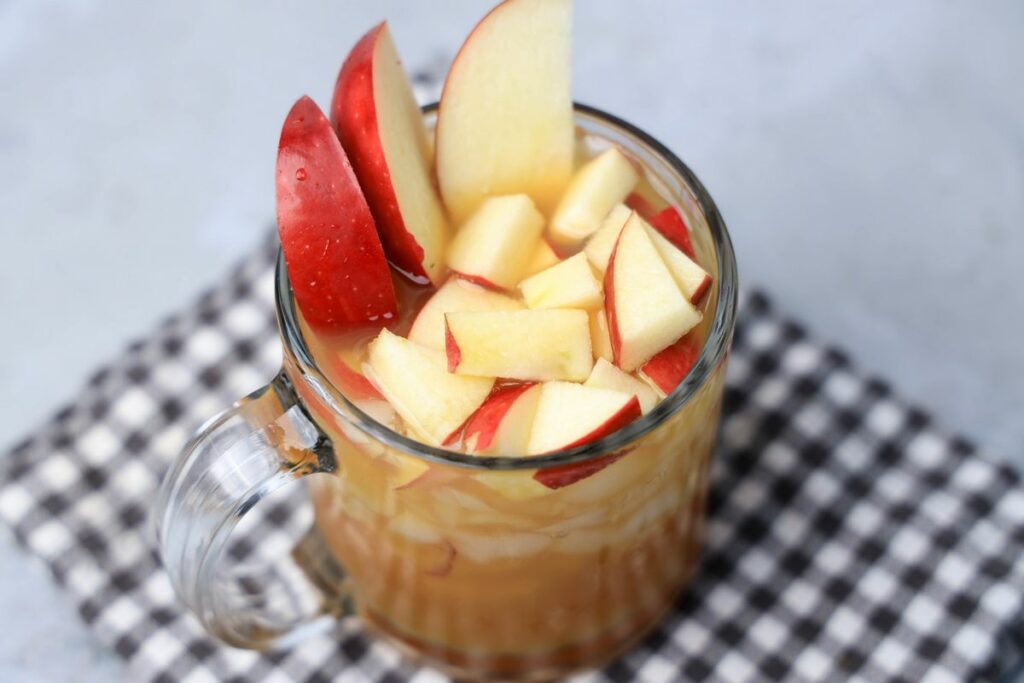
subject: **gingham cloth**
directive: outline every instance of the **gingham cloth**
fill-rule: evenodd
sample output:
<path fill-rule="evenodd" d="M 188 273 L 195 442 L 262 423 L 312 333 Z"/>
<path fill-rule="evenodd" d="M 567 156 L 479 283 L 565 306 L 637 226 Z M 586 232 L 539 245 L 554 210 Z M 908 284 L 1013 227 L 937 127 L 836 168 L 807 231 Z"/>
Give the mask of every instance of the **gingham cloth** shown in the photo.
<path fill-rule="evenodd" d="M 800 327 L 779 317 L 761 294 L 744 296 L 730 364 L 720 444 L 714 463 L 706 550 L 695 581 L 664 623 L 636 649 L 604 669 L 579 678 L 590 681 L 961 681 L 996 680 L 1021 662 L 1024 600 L 1024 486 L 1018 474 L 975 453 L 967 442 L 943 435 L 922 412 L 903 405 L 882 382 L 862 378 L 842 355 L 809 339 Z M 270 293 L 274 244 L 267 244 L 224 282 L 92 378 L 79 398 L 0 461 L 0 515 L 28 551 L 42 558 L 74 600 L 81 618 L 131 666 L 131 681 L 361 681 L 444 680 L 438 672 L 411 668 L 390 645 L 366 637 L 355 620 L 342 622 L 335 633 L 316 637 L 291 650 L 263 654 L 232 649 L 212 641 L 179 605 L 155 555 L 147 514 L 161 477 L 193 429 L 207 417 L 270 378 L 281 360 Z M 262 525 L 285 526 L 291 521 L 286 507 L 266 513 Z"/>

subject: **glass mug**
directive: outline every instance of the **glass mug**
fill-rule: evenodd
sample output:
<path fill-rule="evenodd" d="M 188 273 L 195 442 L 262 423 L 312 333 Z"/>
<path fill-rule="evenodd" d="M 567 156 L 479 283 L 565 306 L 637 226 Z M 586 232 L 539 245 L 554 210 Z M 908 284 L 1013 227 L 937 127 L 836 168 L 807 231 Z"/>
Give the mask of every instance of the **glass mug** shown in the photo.
<path fill-rule="evenodd" d="M 276 279 L 276 308 L 284 350 L 283 368 L 273 381 L 202 426 L 165 478 L 155 515 L 161 558 L 181 599 L 211 634 L 234 646 L 253 648 L 284 646 L 337 619 L 352 615 L 410 655 L 460 678 L 518 680 L 550 678 L 607 661 L 637 640 L 664 615 L 693 572 L 701 541 L 709 470 L 721 405 L 725 366 L 736 311 L 737 273 L 730 238 L 715 205 L 697 178 L 675 155 L 642 131 L 594 108 L 576 104 L 575 121 L 581 142 L 599 147 L 616 144 L 641 163 L 651 187 L 685 213 L 699 259 L 714 279 L 699 332 L 706 339 L 690 375 L 657 407 L 623 429 L 593 443 L 537 457 L 476 456 L 431 447 L 409 439 L 375 420 L 367 403 L 345 397 L 318 367 L 299 321 L 284 262 L 279 255 Z M 588 475 L 560 488 L 541 487 L 533 477 L 540 470 L 551 481 Z M 424 108 L 428 126 L 435 122 L 435 106 Z M 264 514 L 268 503 L 288 495 Z"/>

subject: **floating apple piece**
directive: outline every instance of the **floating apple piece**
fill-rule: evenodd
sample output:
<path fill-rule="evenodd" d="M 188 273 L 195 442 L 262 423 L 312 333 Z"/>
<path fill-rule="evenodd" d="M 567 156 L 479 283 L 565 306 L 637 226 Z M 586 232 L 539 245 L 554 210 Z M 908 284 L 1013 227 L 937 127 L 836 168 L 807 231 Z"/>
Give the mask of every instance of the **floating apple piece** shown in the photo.
<path fill-rule="evenodd" d="M 474 284 L 460 278 L 452 277 L 427 301 L 418 313 L 408 335 L 409 340 L 430 348 L 445 351 L 445 333 L 444 314 L 450 312 L 477 311 L 517 310 L 525 308 L 523 304 L 517 300 Z"/>
<path fill-rule="evenodd" d="M 595 275 L 584 253 L 577 253 L 576 255 L 526 279 L 519 286 L 526 304 L 533 309 L 574 308 L 589 310 L 597 310 L 603 306 L 602 285 Z"/>
<path fill-rule="evenodd" d="M 701 342 L 692 335 L 687 335 L 654 356 L 641 367 L 638 374 L 649 383 L 662 398 L 673 391 L 689 373 L 700 354 L 701 348 Z"/>
<path fill-rule="evenodd" d="M 638 399 L 643 415 L 655 407 L 659 400 L 658 394 L 650 387 L 642 381 L 618 368 L 603 358 L 597 360 L 590 376 L 582 386 L 606 389 L 610 389 L 633 395 Z"/>
<path fill-rule="evenodd" d="M 584 381 L 589 375 L 593 364 L 589 328 L 589 319 L 586 311 L 571 309 L 483 312 L 459 312 L 446 314 L 447 331 L 446 346 L 449 372 L 461 375 L 496 377 L 533 381 L 562 380 Z"/>
<path fill-rule="evenodd" d="M 391 276 L 371 213 L 344 151 L 326 117 L 309 97 L 301 97 L 292 108 L 282 128 L 276 167 L 276 198 L 278 227 L 292 289 L 304 319 L 318 332 L 330 333 L 369 324 L 383 324 L 397 315 L 397 304 Z"/>
<path fill-rule="evenodd" d="M 553 249 L 548 241 L 543 238 L 539 240 L 533 256 L 525 272 L 525 276 L 528 277 L 559 263 L 561 259 Z"/>
<path fill-rule="evenodd" d="M 440 97 L 436 130 L 436 170 L 442 196 L 454 222 L 461 225 L 488 195 L 527 193 L 546 215 L 554 208 L 571 175 L 574 150 L 573 112 L 570 91 L 570 0 L 505 0 L 480 21 L 455 57 Z"/>
<path fill-rule="evenodd" d="M 586 163 L 575 173 L 552 216 L 549 228 L 549 237 L 555 245 L 563 249 L 574 249 L 597 230 L 612 208 L 624 200 L 635 185 L 639 177 L 633 163 L 617 148 L 611 148 Z"/>
<path fill-rule="evenodd" d="M 644 221 L 634 213 L 627 221 L 621 232 L 611 256 L 605 278 L 605 306 L 616 365 L 628 372 L 635 370 L 654 355 L 674 342 L 691 329 L 701 320 L 701 313 L 684 297 L 648 234 Z"/>
<path fill-rule="evenodd" d="M 653 227 L 648 226 L 648 233 L 651 240 L 684 296 L 694 305 L 698 302 L 711 285 L 711 277 L 706 271 Z"/>
<path fill-rule="evenodd" d="M 511 289 L 524 277 L 534 255 L 544 224 L 544 219 L 526 194 L 492 197 L 485 200 L 460 229 L 449 250 L 448 264 L 459 276 L 481 285 L 494 288 Z"/>
<path fill-rule="evenodd" d="M 526 454 L 533 420 L 542 385 L 530 383 L 505 386 L 495 391 L 468 420 L 463 431 L 463 441 L 468 451 L 475 453 L 513 456 Z"/>
<path fill-rule="evenodd" d="M 446 371 L 446 361 L 443 353 L 419 345 L 384 329 L 368 347 L 369 361 L 366 371 L 368 376 L 407 424 L 426 443 L 437 446 L 444 443 L 484 401 L 490 392 L 494 382 L 491 377 L 471 377 L 451 374 Z"/>
<path fill-rule="evenodd" d="M 604 274 L 613 249 L 620 233 L 627 220 L 632 215 L 633 211 L 623 204 L 618 204 L 611 210 L 598 229 L 586 243 L 583 252 L 591 264 L 599 273 Z"/>
<path fill-rule="evenodd" d="M 336 82 L 331 111 L 337 134 L 348 154 L 374 217 L 387 257 L 401 270 L 417 278 L 427 278 L 435 284 L 442 282 L 445 274 L 444 254 L 449 232 L 445 213 L 432 179 L 430 142 L 421 112 L 415 101 L 409 81 L 402 67 L 386 23 L 381 23 L 370 31 L 356 44 L 343 65 Z"/>
<path fill-rule="evenodd" d="M 610 362 L 614 361 L 614 354 L 612 348 L 606 313 L 603 308 L 590 312 L 590 327 L 592 348 L 595 359 L 602 358 Z"/>
<path fill-rule="evenodd" d="M 602 438 L 620 429 L 641 415 L 639 401 L 635 396 L 618 391 L 590 387 L 568 382 L 548 382 L 543 385 L 532 427 L 528 450 L 529 454 L 540 454 L 573 448 Z M 537 480 L 550 486 L 542 477 L 544 470 L 539 470 L 535 476 Z"/>

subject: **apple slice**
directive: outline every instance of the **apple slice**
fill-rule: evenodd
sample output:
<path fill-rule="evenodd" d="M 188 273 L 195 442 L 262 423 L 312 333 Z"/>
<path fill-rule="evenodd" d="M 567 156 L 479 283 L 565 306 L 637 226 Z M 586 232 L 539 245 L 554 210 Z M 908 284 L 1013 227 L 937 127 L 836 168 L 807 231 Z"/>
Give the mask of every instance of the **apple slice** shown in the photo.
<path fill-rule="evenodd" d="M 331 112 L 337 134 L 349 156 L 374 217 L 387 256 L 395 266 L 415 279 L 428 279 L 435 284 L 442 282 L 445 274 L 444 253 L 450 231 L 442 204 L 432 179 L 430 142 L 421 112 L 415 101 L 410 84 L 403 69 L 386 23 L 382 23 L 369 31 L 355 46 L 341 68 L 334 90 Z"/>
<path fill-rule="evenodd" d="M 445 333 L 444 314 L 449 312 L 476 311 L 515 310 L 523 309 L 524 305 L 517 300 L 471 283 L 462 279 L 454 277 L 448 280 L 427 302 L 418 313 L 408 335 L 408 339 L 423 346 L 441 351 L 445 351 Z"/>
<path fill-rule="evenodd" d="M 528 454 L 539 454 L 572 448 L 604 437 L 628 424 L 641 415 L 640 403 L 634 395 L 609 389 L 589 387 L 569 382 L 548 382 L 543 384 L 527 448 Z"/>
<path fill-rule="evenodd" d="M 329 367 L 331 372 L 330 378 L 347 398 L 351 400 L 384 400 L 382 395 L 374 386 L 360 371 L 361 362 L 356 358 L 354 353 L 344 350 L 337 353 Z"/>
<path fill-rule="evenodd" d="M 565 249 L 573 249 L 597 230 L 612 208 L 624 200 L 640 178 L 633 164 L 618 148 L 610 148 L 581 167 L 572 178 L 551 219 L 549 230 L 550 237 L 556 246 Z"/>
<path fill-rule="evenodd" d="M 344 151 L 326 117 L 309 97 L 304 96 L 295 103 L 287 116 L 281 132 L 276 165 L 276 204 L 278 228 L 292 289 L 303 316 L 315 331 L 329 333 L 374 323 L 382 324 L 397 315 L 397 303 L 391 276 L 371 213 Z"/>
<path fill-rule="evenodd" d="M 519 288 L 527 305 L 532 309 L 576 308 L 588 310 L 597 310 L 603 306 L 602 285 L 595 276 L 586 256 L 581 252 L 521 282 Z"/>
<path fill-rule="evenodd" d="M 654 356 L 641 367 L 638 374 L 652 386 L 662 399 L 674 390 L 689 373 L 700 354 L 702 346 L 701 342 L 690 333 Z"/>
<path fill-rule="evenodd" d="M 448 256 L 448 265 L 460 276 L 484 286 L 511 290 L 524 276 L 532 259 L 544 225 L 544 219 L 526 194 L 518 194 L 487 198 L 461 227 L 451 246 Z"/>
<path fill-rule="evenodd" d="M 603 358 L 596 361 L 590 376 L 582 386 L 606 389 L 610 389 L 633 395 L 638 399 L 643 415 L 655 407 L 659 401 L 659 396 L 654 390 L 642 381 L 616 367 Z"/>
<path fill-rule="evenodd" d="M 514 456 L 525 455 L 533 420 L 541 390 L 541 384 L 528 383 L 506 386 L 494 392 L 468 420 L 463 433 L 463 439 L 468 451 L 474 453 Z"/>
<path fill-rule="evenodd" d="M 674 342 L 695 326 L 701 319 L 701 314 L 683 295 L 652 241 L 643 220 L 634 213 L 627 221 L 613 250 L 605 277 L 606 311 L 616 364 L 625 371 L 632 372 L 657 353 Z"/>
<path fill-rule="evenodd" d="M 526 270 L 525 276 L 528 277 L 533 275 L 559 263 L 561 259 L 546 239 L 541 238 L 538 242 L 535 252 Z"/>
<path fill-rule="evenodd" d="M 608 262 L 622 228 L 632 213 L 628 207 L 622 204 L 617 204 L 609 213 L 602 223 L 600 227 L 588 240 L 584 248 L 584 253 L 591 264 L 603 275 L 606 271 Z"/>
<path fill-rule="evenodd" d="M 458 312 L 446 314 L 446 347 L 449 372 L 465 375 L 495 377 L 535 381 L 560 380 L 584 381 L 589 375 L 593 364 L 589 328 L 589 318 L 585 311 L 569 309 L 483 312 Z"/>
<path fill-rule="evenodd" d="M 606 313 L 603 308 L 590 312 L 590 327 L 592 346 L 595 359 L 602 358 L 610 362 L 614 362 L 614 354 L 612 349 Z"/>
<path fill-rule="evenodd" d="M 647 198 L 635 191 L 626 198 L 625 203 L 628 207 L 636 211 L 668 240 L 692 259 L 696 260 L 696 254 L 692 244 L 690 233 L 680 211 L 674 207 L 669 206 L 659 211 Z"/>
<path fill-rule="evenodd" d="M 662 234 L 651 226 L 647 226 L 651 240 L 679 288 L 688 301 L 695 304 L 701 299 L 710 286 L 712 281 L 708 273 Z"/>
<path fill-rule="evenodd" d="M 421 346 L 383 329 L 375 340 L 368 347 L 369 362 L 365 369 L 368 376 L 407 424 L 426 443 L 437 446 L 442 445 L 486 399 L 494 383 L 493 378 L 459 376 L 446 372 L 444 353 Z"/>
<path fill-rule="evenodd" d="M 456 55 L 446 80 L 439 104 L 436 131 L 436 168 L 442 197 L 456 225 L 465 220 L 488 195 L 528 193 L 543 213 L 548 214 L 557 203 L 571 175 L 574 150 L 573 112 L 570 91 L 570 0 L 505 0 L 479 22 Z"/>

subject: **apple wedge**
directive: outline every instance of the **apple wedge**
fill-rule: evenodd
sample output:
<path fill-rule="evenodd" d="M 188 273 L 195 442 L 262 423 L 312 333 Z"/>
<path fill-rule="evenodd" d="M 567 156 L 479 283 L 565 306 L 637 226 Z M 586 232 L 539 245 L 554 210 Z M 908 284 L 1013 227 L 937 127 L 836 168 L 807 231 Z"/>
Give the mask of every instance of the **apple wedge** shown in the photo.
<path fill-rule="evenodd" d="M 632 213 L 628 207 L 622 204 L 618 204 L 611 210 L 598 229 L 586 243 L 583 252 L 593 267 L 603 275 L 606 271 L 610 257 L 621 230 Z"/>
<path fill-rule="evenodd" d="M 410 428 L 427 444 L 441 446 L 486 399 L 494 383 L 493 378 L 460 376 L 446 372 L 444 354 L 417 344 L 383 329 L 375 340 L 368 347 L 369 362 L 365 369 L 367 375 Z"/>
<path fill-rule="evenodd" d="M 450 232 L 443 206 L 432 179 L 430 142 L 420 109 L 416 103 L 386 23 L 382 23 L 369 31 L 355 46 L 342 66 L 335 86 L 331 111 L 337 134 L 349 156 L 374 217 L 387 256 L 398 269 L 418 280 L 428 279 L 436 285 L 443 281 L 445 270 L 443 258 Z"/>
<path fill-rule="evenodd" d="M 525 276 L 529 277 L 559 263 L 561 259 L 553 249 L 550 244 L 546 239 L 541 238 L 538 243 L 530 262 L 526 270 Z"/>
<path fill-rule="evenodd" d="M 573 176 L 550 221 L 549 237 L 556 246 L 563 249 L 574 249 L 600 227 L 604 219 L 614 207 L 625 199 L 640 178 L 632 162 L 616 147 L 605 151 L 582 166 Z"/>
<path fill-rule="evenodd" d="M 281 132 L 276 165 L 276 207 L 278 228 L 292 289 L 303 316 L 315 331 L 329 333 L 370 324 L 382 324 L 397 315 L 397 303 L 391 276 L 372 216 L 349 161 L 328 120 L 312 99 L 304 96 L 295 103 L 287 116 Z"/>
<path fill-rule="evenodd" d="M 570 382 L 546 382 L 542 387 L 532 427 L 527 452 L 532 455 L 573 448 L 606 436 L 628 424 L 641 415 L 639 400 L 633 394 L 607 389 L 588 387 Z"/>
<path fill-rule="evenodd" d="M 663 398 L 674 390 L 690 372 L 701 352 L 701 342 L 692 335 L 687 335 L 654 356 L 641 367 L 638 374 Z"/>
<path fill-rule="evenodd" d="M 525 455 L 529 440 L 533 420 L 542 387 L 540 384 L 527 383 L 507 386 L 493 392 L 483 404 L 468 420 L 463 431 L 463 441 L 468 451 L 474 453 L 514 456 Z"/>
<path fill-rule="evenodd" d="M 487 198 L 462 226 L 452 243 L 448 256 L 448 264 L 459 276 L 484 286 L 502 289 L 512 289 L 524 277 L 534 255 L 544 224 L 544 219 L 526 194 L 518 194 Z"/>
<path fill-rule="evenodd" d="M 488 195 L 527 193 L 545 215 L 554 208 L 571 176 L 574 150 L 573 112 L 570 91 L 570 0 L 505 0 L 479 22 L 456 55 L 445 83 L 439 105 L 436 130 L 436 170 L 442 197 L 455 224 L 461 224 Z"/>
<path fill-rule="evenodd" d="M 597 310 L 603 306 L 602 287 L 585 255 L 581 252 L 521 282 L 519 288 L 528 307 L 534 309 L 577 308 L 587 310 Z"/>
<path fill-rule="evenodd" d="M 650 224 L 667 239 L 691 259 L 696 259 L 696 253 L 694 249 L 688 228 L 680 212 L 674 207 L 670 206 L 649 217 Z"/>
<path fill-rule="evenodd" d="M 614 362 L 614 354 L 612 349 L 606 313 L 603 308 L 589 313 L 590 317 L 590 327 L 592 348 L 595 359 L 602 358 L 610 362 Z"/>
<path fill-rule="evenodd" d="M 651 226 L 647 226 L 651 240 L 679 288 L 688 301 L 695 304 L 701 299 L 710 286 L 712 281 L 710 275 L 699 265 L 689 257 L 672 242 Z"/>
<path fill-rule="evenodd" d="M 588 377 L 593 364 L 588 317 L 586 311 L 571 309 L 484 312 L 458 312 L 446 314 L 446 347 L 449 372 L 473 376 L 498 377 L 531 381 L 563 380 L 582 381 Z"/>
<path fill-rule="evenodd" d="M 418 313 L 408 335 L 409 340 L 430 348 L 441 351 L 445 351 L 445 331 L 444 314 L 451 312 L 478 311 L 521 310 L 525 306 L 517 300 L 474 284 L 460 278 L 452 277 L 431 297 Z"/>
<path fill-rule="evenodd" d="M 659 395 L 649 386 L 644 382 L 629 374 L 624 372 L 603 358 L 597 360 L 590 375 L 583 386 L 604 389 L 610 389 L 633 395 L 638 399 L 643 415 L 655 407 L 659 401 Z"/>
<path fill-rule="evenodd" d="M 605 307 L 616 365 L 628 372 L 634 371 L 654 355 L 680 338 L 701 320 L 701 314 L 683 295 L 652 241 L 643 220 L 634 212 L 627 221 L 621 232 L 611 256 L 605 276 Z"/>

